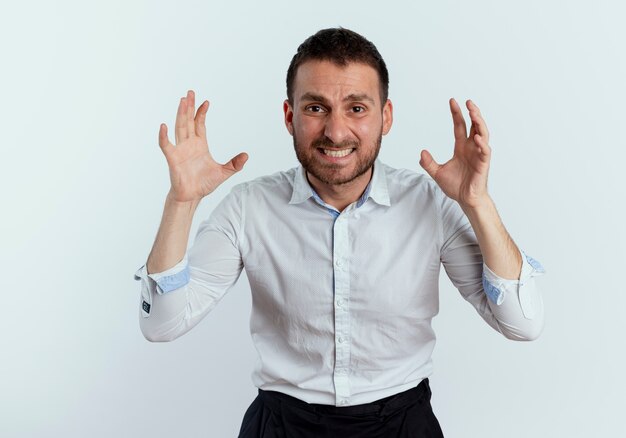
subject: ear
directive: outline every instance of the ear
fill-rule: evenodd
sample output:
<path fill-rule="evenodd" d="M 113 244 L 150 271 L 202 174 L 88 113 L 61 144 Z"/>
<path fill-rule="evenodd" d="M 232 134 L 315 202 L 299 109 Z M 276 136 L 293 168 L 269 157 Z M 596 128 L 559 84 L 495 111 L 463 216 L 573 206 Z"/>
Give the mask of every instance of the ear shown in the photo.
<path fill-rule="evenodd" d="M 383 108 L 382 114 L 383 116 L 382 135 L 386 135 L 391 128 L 393 121 L 393 106 L 391 101 L 388 98 Z"/>
<path fill-rule="evenodd" d="M 291 136 L 292 134 L 292 137 L 294 132 L 293 129 L 293 110 L 288 100 L 285 100 L 283 104 L 284 119 L 285 125 Z"/>

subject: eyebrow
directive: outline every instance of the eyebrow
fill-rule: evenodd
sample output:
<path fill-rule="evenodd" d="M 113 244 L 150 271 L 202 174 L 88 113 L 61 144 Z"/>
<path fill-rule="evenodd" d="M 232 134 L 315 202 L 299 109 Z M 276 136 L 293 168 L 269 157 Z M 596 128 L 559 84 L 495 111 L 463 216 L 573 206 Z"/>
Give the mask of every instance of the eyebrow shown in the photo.
<path fill-rule="evenodd" d="M 367 101 L 373 104 L 375 103 L 374 99 L 368 95 L 364 93 L 353 93 L 343 98 L 343 102 L 354 101 Z M 301 100 L 306 101 L 315 101 L 325 103 L 327 102 L 327 99 L 323 96 L 308 92 L 301 96 Z"/>

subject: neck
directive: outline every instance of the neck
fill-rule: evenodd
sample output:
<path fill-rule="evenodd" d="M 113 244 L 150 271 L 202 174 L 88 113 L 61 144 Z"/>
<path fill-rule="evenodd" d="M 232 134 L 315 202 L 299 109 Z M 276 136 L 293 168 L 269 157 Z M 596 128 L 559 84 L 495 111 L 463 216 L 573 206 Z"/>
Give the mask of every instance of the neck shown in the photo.
<path fill-rule="evenodd" d="M 371 166 L 370 169 L 362 175 L 347 183 L 343 184 L 332 184 L 324 183 L 308 172 L 306 174 L 309 182 L 316 192 L 325 203 L 332 206 L 341 212 L 349 205 L 358 200 L 364 192 L 372 177 L 373 171 Z"/>

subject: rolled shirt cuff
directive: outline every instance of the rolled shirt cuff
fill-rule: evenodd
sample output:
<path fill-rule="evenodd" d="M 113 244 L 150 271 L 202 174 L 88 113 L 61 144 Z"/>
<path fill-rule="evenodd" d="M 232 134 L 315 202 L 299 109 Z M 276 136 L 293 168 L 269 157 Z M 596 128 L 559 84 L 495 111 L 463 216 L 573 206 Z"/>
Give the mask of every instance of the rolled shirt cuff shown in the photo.
<path fill-rule="evenodd" d="M 482 281 L 484 290 L 489 300 L 496 305 L 501 305 L 504 301 L 505 297 L 509 291 L 513 291 L 517 292 L 528 280 L 534 277 L 545 273 L 546 271 L 540 263 L 520 250 L 522 257 L 522 267 L 519 280 L 515 280 L 505 279 L 497 275 L 483 262 L 483 270 Z M 532 313 L 529 304 L 525 305 L 524 300 L 524 294 L 520 293 L 520 302 L 522 309 L 526 308 L 525 315 Z"/>
<path fill-rule="evenodd" d="M 147 269 L 145 264 L 136 271 L 134 275 L 134 279 L 142 282 L 141 293 L 141 312 L 144 317 L 148 317 L 152 306 L 152 296 L 154 292 L 160 295 L 174 291 L 186 285 L 190 279 L 188 263 L 186 255 L 181 261 L 171 268 L 163 272 L 148 274 Z"/>
<path fill-rule="evenodd" d="M 150 283 L 149 279 L 153 280 L 155 284 L 153 289 L 159 294 L 167 293 L 183 287 L 189 282 L 190 278 L 188 263 L 186 254 L 179 263 L 163 272 L 148 274 L 145 265 L 138 269 L 135 274 L 135 280 L 139 280 L 143 279 Z"/>

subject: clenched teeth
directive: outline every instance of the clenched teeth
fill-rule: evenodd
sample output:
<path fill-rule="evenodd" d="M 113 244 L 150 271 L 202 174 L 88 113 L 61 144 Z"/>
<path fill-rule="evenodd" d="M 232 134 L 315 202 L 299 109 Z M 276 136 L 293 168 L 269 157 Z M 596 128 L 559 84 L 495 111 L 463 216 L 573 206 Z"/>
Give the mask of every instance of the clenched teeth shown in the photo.
<path fill-rule="evenodd" d="M 334 150 L 323 149 L 323 152 L 327 155 L 333 157 L 338 157 L 336 158 L 344 157 L 351 153 L 354 149 Z"/>

